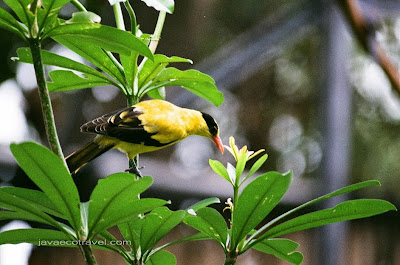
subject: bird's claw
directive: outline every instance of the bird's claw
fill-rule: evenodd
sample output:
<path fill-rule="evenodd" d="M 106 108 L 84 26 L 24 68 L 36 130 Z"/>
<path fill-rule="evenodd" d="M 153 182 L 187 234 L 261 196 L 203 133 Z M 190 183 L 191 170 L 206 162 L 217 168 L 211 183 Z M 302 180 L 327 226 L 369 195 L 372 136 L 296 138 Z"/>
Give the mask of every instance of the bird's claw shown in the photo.
<path fill-rule="evenodd" d="M 124 171 L 132 174 L 136 174 L 135 175 L 140 178 L 143 177 L 143 176 L 140 171 L 136 166 L 133 166 L 129 168 Z M 140 167 L 140 169 L 142 169 L 145 167 Z"/>

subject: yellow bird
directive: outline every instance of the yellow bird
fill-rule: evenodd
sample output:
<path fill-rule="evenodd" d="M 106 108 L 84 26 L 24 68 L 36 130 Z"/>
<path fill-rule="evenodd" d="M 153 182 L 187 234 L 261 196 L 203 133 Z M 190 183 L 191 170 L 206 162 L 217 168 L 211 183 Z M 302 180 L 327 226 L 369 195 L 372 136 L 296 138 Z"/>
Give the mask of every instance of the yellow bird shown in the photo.
<path fill-rule="evenodd" d="M 126 153 L 129 159 L 133 159 L 138 154 L 155 151 L 166 147 L 176 143 L 190 135 L 200 135 L 211 139 L 223 154 L 224 149 L 219 134 L 219 129 L 215 120 L 209 115 L 196 110 L 178 107 L 171 103 L 161 100 L 147 100 L 130 107 L 106 114 L 102 116 L 84 124 L 80 128 L 81 132 L 98 134 L 93 140 L 77 151 L 66 157 L 67 164 L 71 173 L 75 173 L 82 167 L 90 161 L 107 151 L 116 148 L 122 152 Z M 135 167 L 136 172 L 140 174 Z"/>

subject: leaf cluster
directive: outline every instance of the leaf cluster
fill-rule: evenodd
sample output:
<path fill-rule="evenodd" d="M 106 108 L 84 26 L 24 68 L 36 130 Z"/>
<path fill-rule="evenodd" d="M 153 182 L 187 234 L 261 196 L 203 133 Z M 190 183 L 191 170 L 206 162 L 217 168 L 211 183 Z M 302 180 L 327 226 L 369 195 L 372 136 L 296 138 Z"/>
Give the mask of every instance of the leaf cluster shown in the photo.
<path fill-rule="evenodd" d="M 204 208 L 199 210 L 191 216 L 185 217 L 184 222 L 205 234 L 219 243 L 226 255 L 226 264 L 234 264 L 237 257 L 252 248 L 265 253 L 270 254 L 294 264 L 301 264 L 304 256 L 296 250 L 300 244 L 281 237 L 287 234 L 332 223 L 362 218 L 380 214 L 392 210 L 396 210 L 395 206 L 385 200 L 369 199 L 362 199 L 345 201 L 332 208 L 315 211 L 289 219 L 287 218 L 302 209 L 318 202 L 363 188 L 380 185 L 379 181 L 368 181 L 348 186 L 310 201 L 287 212 L 262 225 L 267 216 L 279 203 L 289 188 L 292 178 L 292 171 L 284 174 L 277 172 L 268 172 L 260 175 L 251 180 L 239 195 L 238 188 L 265 163 L 267 156 L 263 155 L 255 162 L 247 174 L 242 177 L 246 163 L 255 155 L 245 147 L 239 150 L 236 146 L 232 137 L 229 149 L 236 161 L 236 167 L 229 163 L 226 168 L 218 161 L 210 160 L 210 165 L 214 171 L 232 185 L 234 192 L 233 202 L 228 200 L 228 208 L 231 212 L 230 222 L 227 224 L 221 214 L 212 208 Z"/>
<path fill-rule="evenodd" d="M 189 70 L 183 71 L 173 67 L 166 67 L 171 63 L 192 63 L 191 60 L 174 56 L 170 57 L 155 53 L 148 46 L 152 39 L 152 34 L 145 34 L 140 31 L 134 22 L 132 32 L 100 24 L 101 18 L 92 12 L 80 11 L 73 13 L 71 19 L 65 20 L 58 18 L 59 9 L 72 0 L 51 0 L 41 1 L 42 5 L 36 8 L 30 8 L 36 5 L 35 1 L 25 0 L 6 0 L 5 2 L 17 16 L 18 20 L 5 10 L 0 8 L 0 26 L 16 34 L 29 43 L 35 40 L 42 41 L 47 38 L 51 39 L 73 51 L 88 62 L 84 64 L 51 52 L 42 50 L 43 64 L 56 66 L 60 68 L 49 73 L 51 80 L 48 85 L 49 91 L 65 91 L 110 85 L 119 88 L 132 104 L 137 102 L 146 94 L 154 98 L 165 99 L 165 87 L 180 86 L 218 106 L 223 102 L 223 94 L 218 91 L 212 78 L 205 74 L 195 70 Z M 146 4 L 162 12 L 172 13 L 174 8 L 174 2 L 170 0 L 166 1 L 158 0 L 145 0 Z M 17 50 L 18 57 L 13 59 L 25 63 L 33 63 L 31 48 L 21 48 Z M 131 15 L 131 19 L 136 18 L 128 2 L 124 3 Z M 115 1 L 114 5 L 119 5 L 119 1 Z M 90 67 L 87 63 L 95 66 L 95 68 Z"/>

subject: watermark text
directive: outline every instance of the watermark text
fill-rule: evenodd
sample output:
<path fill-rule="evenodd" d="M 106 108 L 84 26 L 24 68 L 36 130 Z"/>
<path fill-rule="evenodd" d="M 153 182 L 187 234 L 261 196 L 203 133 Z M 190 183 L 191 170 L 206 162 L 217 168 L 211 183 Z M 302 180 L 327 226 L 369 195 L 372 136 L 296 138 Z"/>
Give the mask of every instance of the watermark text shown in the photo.
<path fill-rule="evenodd" d="M 126 240 L 84 240 L 86 241 L 80 240 L 39 240 L 39 242 L 38 246 L 63 246 L 67 247 L 72 246 L 78 246 L 87 245 L 98 246 L 113 245 L 113 246 L 130 245 L 132 241 Z"/>

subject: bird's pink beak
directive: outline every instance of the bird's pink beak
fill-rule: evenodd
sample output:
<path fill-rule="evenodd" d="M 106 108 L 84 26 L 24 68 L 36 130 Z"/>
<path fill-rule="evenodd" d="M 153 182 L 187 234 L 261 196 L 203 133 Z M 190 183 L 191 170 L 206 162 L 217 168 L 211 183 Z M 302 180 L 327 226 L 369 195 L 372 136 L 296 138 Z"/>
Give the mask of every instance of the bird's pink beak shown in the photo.
<path fill-rule="evenodd" d="M 211 138 L 214 143 L 223 155 L 224 151 L 224 148 L 221 140 L 220 137 L 216 136 L 214 136 Z"/>

